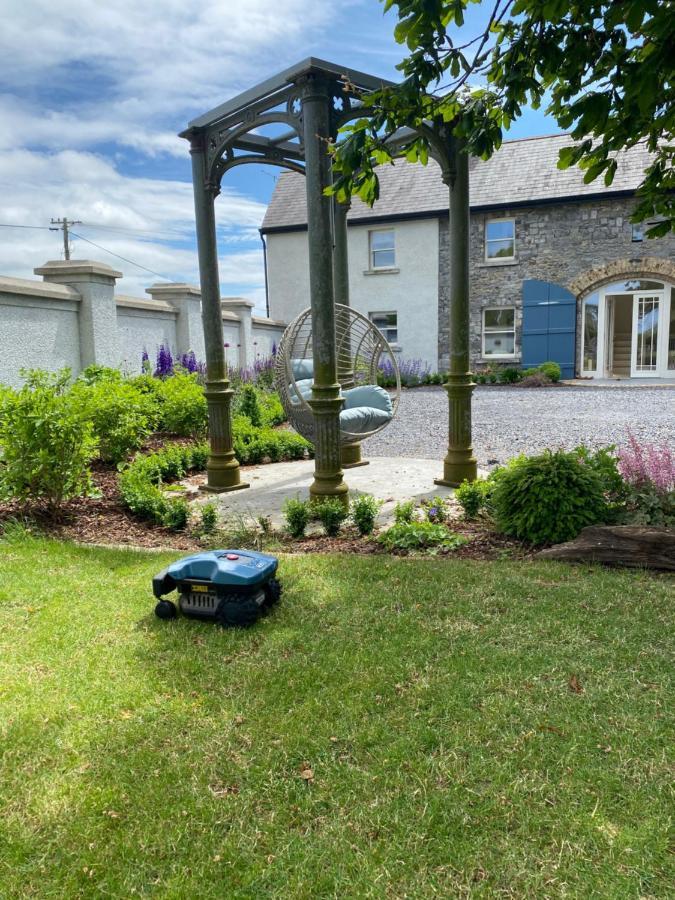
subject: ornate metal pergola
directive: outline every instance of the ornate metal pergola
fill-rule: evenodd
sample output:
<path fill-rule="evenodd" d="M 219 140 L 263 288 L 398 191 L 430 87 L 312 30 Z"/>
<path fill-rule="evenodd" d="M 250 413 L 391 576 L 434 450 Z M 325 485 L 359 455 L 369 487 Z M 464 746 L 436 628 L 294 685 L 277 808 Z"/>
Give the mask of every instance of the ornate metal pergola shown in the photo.
<path fill-rule="evenodd" d="M 310 494 L 313 498 L 338 497 L 346 502 L 348 489 L 343 479 L 342 465 L 360 464 L 360 456 L 341 460 L 339 418 L 341 404 L 335 345 L 334 304 L 349 304 L 347 244 L 347 207 L 336 204 L 324 193 L 332 179 L 328 142 L 335 139 L 340 126 L 364 112 L 358 97 L 387 85 L 387 81 L 322 60 L 308 58 L 190 122 L 181 136 L 190 141 L 206 355 L 206 394 L 209 418 L 210 454 L 207 469 L 207 490 L 219 492 L 245 488 L 233 449 L 230 388 L 224 351 L 216 233 L 215 204 L 224 174 L 234 166 L 267 163 L 306 175 L 310 287 L 313 335 L 314 386 L 310 404 L 316 419 L 315 472 Z M 451 315 L 449 448 L 442 483 L 457 484 L 465 477 L 475 477 L 476 465 L 471 452 L 471 376 L 469 372 L 468 242 L 468 159 L 440 126 L 428 128 L 433 154 L 441 166 L 444 180 L 450 187 L 452 292 Z M 274 137 L 260 133 L 266 126 L 275 126 Z M 461 235 L 452 221 L 466 223 Z"/>

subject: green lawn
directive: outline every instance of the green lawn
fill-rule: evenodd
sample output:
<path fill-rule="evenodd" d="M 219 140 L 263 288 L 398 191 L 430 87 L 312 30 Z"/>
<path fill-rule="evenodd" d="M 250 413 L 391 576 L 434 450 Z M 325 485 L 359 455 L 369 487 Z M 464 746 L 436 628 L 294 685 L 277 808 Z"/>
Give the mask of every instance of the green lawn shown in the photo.
<path fill-rule="evenodd" d="M 669 636 L 672 632 L 673 582 L 664 577 L 551 564 L 303 555 L 281 559 L 284 601 L 273 615 L 249 631 L 227 631 L 186 619 L 162 623 L 154 617 L 149 578 L 176 555 L 97 550 L 23 538 L 0 544 L 0 897 L 312 898 L 319 897 L 666 897 L 673 884 L 667 843 L 673 796 L 669 793 Z"/>

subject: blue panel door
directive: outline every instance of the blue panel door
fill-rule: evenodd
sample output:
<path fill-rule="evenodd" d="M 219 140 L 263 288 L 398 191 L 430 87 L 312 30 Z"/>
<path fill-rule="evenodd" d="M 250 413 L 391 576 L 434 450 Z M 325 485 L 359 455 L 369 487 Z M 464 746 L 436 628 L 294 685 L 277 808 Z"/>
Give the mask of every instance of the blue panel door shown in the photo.
<path fill-rule="evenodd" d="M 532 279 L 523 282 L 523 321 L 522 344 L 522 364 L 524 368 L 535 367 L 546 361 L 554 361 L 560 364 L 563 378 L 573 378 L 575 373 L 576 343 L 576 300 L 573 294 L 562 286 L 553 283 Z"/>

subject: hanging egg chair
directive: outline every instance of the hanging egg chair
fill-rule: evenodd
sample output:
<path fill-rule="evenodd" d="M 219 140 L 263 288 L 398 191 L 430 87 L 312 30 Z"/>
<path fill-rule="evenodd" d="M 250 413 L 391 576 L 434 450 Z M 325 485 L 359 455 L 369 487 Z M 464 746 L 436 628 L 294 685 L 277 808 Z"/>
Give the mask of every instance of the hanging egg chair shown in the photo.
<path fill-rule="evenodd" d="M 348 306 L 335 304 L 335 331 L 338 378 L 344 403 L 340 415 L 340 440 L 342 446 L 354 444 L 373 436 L 391 422 L 396 412 L 400 397 L 400 377 L 395 354 L 377 327 L 367 318 Z M 306 309 L 297 316 L 286 329 L 279 344 L 275 366 L 275 384 L 288 420 L 294 429 L 313 444 L 316 438 L 314 416 L 308 401 L 312 397 L 313 377 L 313 332 L 310 308 Z M 377 385 L 378 370 L 385 373 L 389 381 L 395 381 L 391 392 Z"/>

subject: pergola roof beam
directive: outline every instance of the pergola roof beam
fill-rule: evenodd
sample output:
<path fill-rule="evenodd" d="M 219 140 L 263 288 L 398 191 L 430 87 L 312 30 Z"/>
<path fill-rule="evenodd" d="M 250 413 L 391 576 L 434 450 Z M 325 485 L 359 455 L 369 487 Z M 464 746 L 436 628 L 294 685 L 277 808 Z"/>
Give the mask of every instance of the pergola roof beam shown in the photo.
<path fill-rule="evenodd" d="M 275 105 L 274 96 L 306 74 L 313 72 L 322 72 L 340 79 L 343 75 L 352 83 L 363 90 L 371 91 L 390 84 L 391 82 L 333 63 L 312 57 L 308 57 L 301 62 L 264 81 L 204 114 L 189 122 L 186 132 L 196 129 L 200 130 L 218 123 L 224 118 L 242 111 L 258 101 L 268 98 L 270 108 Z"/>

